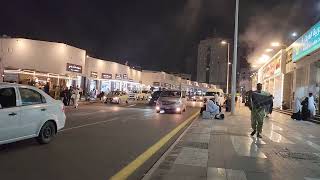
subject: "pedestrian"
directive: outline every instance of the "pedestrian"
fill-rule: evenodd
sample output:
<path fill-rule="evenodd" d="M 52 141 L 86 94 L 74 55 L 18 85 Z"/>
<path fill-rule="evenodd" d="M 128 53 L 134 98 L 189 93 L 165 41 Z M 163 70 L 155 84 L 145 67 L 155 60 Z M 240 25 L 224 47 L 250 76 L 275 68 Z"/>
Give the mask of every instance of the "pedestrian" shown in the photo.
<path fill-rule="evenodd" d="M 308 109 L 310 112 L 310 117 L 311 117 L 313 118 L 316 114 L 316 105 L 315 100 L 313 94 L 314 93 L 309 93 L 308 104 Z"/>
<path fill-rule="evenodd" d="M 68 87 L 65 87 L 65 88 L 60 95 L 61 98 L 62 96 L 62 100 L 65 106 L 69 105 L 68 104 L 68 91 L 69 93 Z"/>
<path fill-rule="evenodd" d="M 207 103 L 206 107 L 206 111 L 209 112 L 212 116 L 216 116 L 214 115 L 219 114 L 219 106 L 213 101 L 216 99 L 211 98 L 213 99 L 210 99 Z"/>
<path fill-rule="evenodd" d="M 226 112 L 230 112 L 231 110 L 231 99 L 230 95 L 228 95 L 226 101 Z"/>
<path fill-rule="evenodd" d="M 309 100 L 309 98 L 307 97 L 301 102 L 302 108 L 302 119 L 306 121 L 307 120 L 308 120 L 310 116 L 310 112 L 308 108 Z"/>
<path fill-rule="evenodd" d="M 206 110 L 207 98 L 204 98 L 203 106 L 202 106 L 200 110 L 200 114 L 202 115 L 203 111 L 205 111 Z"/>
<path fill-rule="evenodd" d="M 262 132 L 263 123 L 266 113 L 267 108 L 269 108 L 270 107 L 273 100 L 271 95 L 269 93 L 262 91 L 262 85 L 263 84 L 259 83 L 257 85 L 257 90 L 252 92 L 250 97 L 251 103 L 249 107 L 251 111 L 251 126 L 253 130 L 251 134 L 251 136 L 255 135 L 257 132 L 257 138 L 262 138 L 261 134 Z"/>
<path fill-rule="evenodd" d="M 50 90 L 50 86 L 49 82 L 46 82 L 45 86 L 44 87 L 44 92 L 48 94 L 49 95 Z"/>
<path fill-rule="evenodd" d="M 302 107 L 301 102 L 299 97 L 296 97 L 294 102 L 294 106 L 293 113 L 291 117 L 292 119 L 296 120 L 300 120 L 302 119 L 301 115 Z"/>
<path fill-rule="evenodd" d="M 78 102 L 80 98 L 79 88 L 78 90 L 78 88 L 75 88 L 73 92 L 74 92 L 74 107 L 77 108 L 78 108 Z"/>
<path fill-rule="evenodd" d="M 71 85 L 67 93 L 67 104 L 69 107 L 71 100 L 71 99 L 73 92 L 72 86 Z"/>

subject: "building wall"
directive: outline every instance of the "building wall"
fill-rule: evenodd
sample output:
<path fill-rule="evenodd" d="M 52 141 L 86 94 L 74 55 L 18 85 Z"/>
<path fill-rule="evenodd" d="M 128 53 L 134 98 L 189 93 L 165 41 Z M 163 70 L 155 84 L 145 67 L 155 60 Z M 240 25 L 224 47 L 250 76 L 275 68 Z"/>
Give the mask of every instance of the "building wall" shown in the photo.
<path fill-rule="evenodd" d="M 223 88 L 225 89 L 227 78 L 227 46 L 225 46 L 221 45 L 221 43 L 222 39 L 218 38 L 211 38 L 213 39 L 202 40 L 199 45 L 198 48 L 197 72 L 197 81 L 199 82 L 203 82 L 218 85 Z M 207 76 L 207 71 L 209 76 L 208 78 Z"/>
<path fill-rule="evenodd" d="M 0 57 L 2 58 L 3 62 L 5 68 L 27 69 L 44 72 L 60 74 L 67 74 L 71 73 L 66 70 L 67 63 L 70 63 L 82 66 L 82 73 L 84 73 L 86 51 L 81 49 L 77 48 L 61 43 L 49 42 L 34 40 L 18 38 L 1 38 L 0 41 Z"/>
<path fill-rule="evenodd" d="M 138 82 L 138 84 L 141 80 L 141 78 L 142 72 L 134 69 L 132 69 L 128 66 L 124 65 L 114 62 L 103 60 L 91 57 L 87 57 L 86 60 L 86 74 L 89 78 L 92 71 L 98 73 L 98 78 L 101 79 L 102 79 L 102 73 L 112 74 L 112 79 L 115 79 L 115 74 L 122 74 L 120 75 L 126 74 L 128 75 L 128 79 L 133 79 L 134 82 Z"/>

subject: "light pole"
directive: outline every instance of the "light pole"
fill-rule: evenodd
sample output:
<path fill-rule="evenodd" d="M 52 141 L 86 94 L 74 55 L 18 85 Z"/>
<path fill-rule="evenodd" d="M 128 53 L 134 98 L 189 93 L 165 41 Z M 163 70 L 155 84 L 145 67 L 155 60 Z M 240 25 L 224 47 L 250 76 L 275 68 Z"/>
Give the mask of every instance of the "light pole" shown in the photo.
<path fill-rule="evenodd" d="M 227 67 L 227 81 L 226 90 L 226 94 L 229 94 L 229 65 L 231 64 L 230 61 L 230 43 L 226 41 L 224 41 L 220 42 L 224 45 L 225 44 L 227 44 L 227 62 L 228 60 Z"/>
<path fill-rule="evenodd" d="M 237 57 L 238 39 L 238 26 L 239 8 L 239 0 L 236 0 L 235 18 L 235 22 L 234 37 L 234 51 L 233 56 L 232 73 L 232 82 L 231 91 L 232 97 L 231 110 L 231 114 L 234 115 L 235 115 L 235 105 L 236 87 L 236 77 Z"/>

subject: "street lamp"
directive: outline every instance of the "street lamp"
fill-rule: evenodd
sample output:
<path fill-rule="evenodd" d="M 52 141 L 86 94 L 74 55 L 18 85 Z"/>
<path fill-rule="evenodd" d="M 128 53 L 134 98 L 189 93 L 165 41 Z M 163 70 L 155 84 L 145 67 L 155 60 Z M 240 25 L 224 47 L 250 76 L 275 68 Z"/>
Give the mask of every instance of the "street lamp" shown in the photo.
<path fill-rule="evenodd" d="M 232 81 L 231 92 L 232 96 L 231 109 L 231 114 L 234 115 L 235 115 L 235 105 L 236 87 L 236 83 L 237 59 L 238 41 L 238 29 L 239 11 L 239 0 L 236 0 L 235 15 L 235 20 L 234 37 L 234 47 L 233 56 L 232 73 Z"/>
<path fill-rule="evenodd" d="M 228 42 L 224 40 L 222 41 L 221 42 L 222 45 L 226 45 L 227 43 L 227 62 L 228 60 L 227 69 L 227 82 L 226 89 L 226 93 L 229 94 L 229 65 L 231 64 L 230 61 L 230 43 L 228 43 Z"/>
<path fill-rule="evenodd" d="M 296 32 L 294 32 L 290 35 L 293 37 L 297 37 L 298 35 L 298 33 Z"/>

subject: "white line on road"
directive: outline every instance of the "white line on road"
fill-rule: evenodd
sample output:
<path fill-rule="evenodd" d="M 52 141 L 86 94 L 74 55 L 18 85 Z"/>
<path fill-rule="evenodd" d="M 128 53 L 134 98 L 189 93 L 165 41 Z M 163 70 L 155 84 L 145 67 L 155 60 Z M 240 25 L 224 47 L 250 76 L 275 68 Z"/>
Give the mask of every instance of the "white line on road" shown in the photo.
<path fill-rule="evenodd" d="M 128 107 L 132 107 L 138 105 L 136 104 L 131 104 L 133 105 L 129 105 Z"/>
<path fill-rule="evenodd" d="M 105 121 L 101 121 L 93 123 L 86 124 L 82 125 L 76 126 L 73 127 L 60 130 L 60 132 L 67 131 L 80 128 L 91 126 L 99 124 L 107 123 L 108 122 L 115 121 L 119 119 L 120 118 L 116 117 Z"/>

